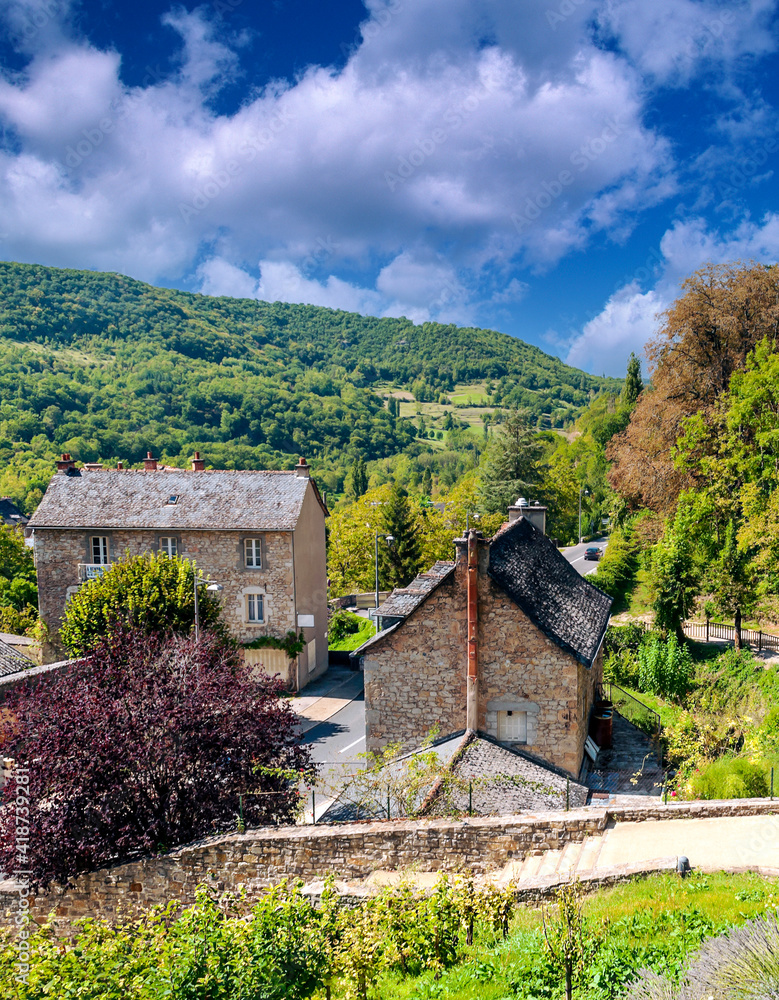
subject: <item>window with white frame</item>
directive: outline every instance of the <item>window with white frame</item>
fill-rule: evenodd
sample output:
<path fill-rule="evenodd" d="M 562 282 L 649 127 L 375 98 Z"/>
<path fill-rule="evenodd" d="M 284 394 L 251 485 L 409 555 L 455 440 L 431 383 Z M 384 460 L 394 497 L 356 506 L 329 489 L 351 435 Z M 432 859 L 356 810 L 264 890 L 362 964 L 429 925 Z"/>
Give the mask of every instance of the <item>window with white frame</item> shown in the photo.
<path fill-rule="evenodd" d="M 262 547 L 260 538 L 248 538 L 244 540 L 244 560 L 246 568 L 255 568 L 260 569 L 262 566 Z"/>
<path fill-rule="evenodd" d="M 527 711 L 498 711 L 498 739 L 503 742 L 522 743 L 527 743 Z"/>
<path fill-rule="evenodd" d="M 176 537 L 172 536 L 162 536 L 159 540 L 159 551 L 164 553 L 171 558 L 177 555 L 178 549 L 178 541 Z"/>
<path fill-rule="evenodd" d="M 92 563 L 97 564 L 109 564 L 109 545 L 107 536 L 92 536 L 91 541 Z"/>
<path fill-rule="evenodd" d="M 245 596 L 246 604 L 246 619 L 248 623 L 264 623 L 264 598 L 262 594 L 249 594 Z"/>

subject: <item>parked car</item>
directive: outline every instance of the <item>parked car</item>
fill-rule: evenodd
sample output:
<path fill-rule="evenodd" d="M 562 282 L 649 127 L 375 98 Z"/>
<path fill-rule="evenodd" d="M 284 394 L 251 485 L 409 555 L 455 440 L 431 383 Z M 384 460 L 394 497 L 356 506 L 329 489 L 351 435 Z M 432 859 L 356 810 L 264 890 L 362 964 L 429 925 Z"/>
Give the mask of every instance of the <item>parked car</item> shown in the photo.
<path fill-rule="evenodd" d="M 598 561 L 602 555 L 602 550 L 598 547 L 594 546 L 592 547 L 588 547 L 585 552 L 584 557 L 585 560 Z"/>

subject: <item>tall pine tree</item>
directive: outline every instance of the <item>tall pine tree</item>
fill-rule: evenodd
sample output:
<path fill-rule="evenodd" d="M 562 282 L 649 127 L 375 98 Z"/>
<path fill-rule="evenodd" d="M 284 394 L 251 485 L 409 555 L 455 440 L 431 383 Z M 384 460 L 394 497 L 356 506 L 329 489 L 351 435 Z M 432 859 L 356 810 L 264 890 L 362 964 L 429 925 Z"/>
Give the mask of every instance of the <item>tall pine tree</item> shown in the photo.
<path fill-rule="evenodd" d="M 536 433 L 531 427 L 526 413 L 518 410 L 512 410 L 488 451 L 482 472 L 479 494 L 481 505 L 486 513 L 506 512 L 509 505 L 515 503 L 519 496 L 532 490 L 539 481 L 538 463 L 541 455 L 541 445 Z"/>
<path fill-rule="evenodd" d="M 358 456 L 352 467 L 348 477 L 347 490 L 352 499 L 356 501 L 367 492 L 368 486 L 368 477 L 365 463 L 361 456 Z"/>
<path fill-rule="evenodd" d="M 421 540 L 418 533 L 407 492 L 401 487 L 395 486 L 382 510 L 383 534 L 393 538 L 392 543 L 383 543 L 380 537 L 379 555 L 380 579 L 383 587 L 402 587 L 408 585 L 421 569 Z"/>

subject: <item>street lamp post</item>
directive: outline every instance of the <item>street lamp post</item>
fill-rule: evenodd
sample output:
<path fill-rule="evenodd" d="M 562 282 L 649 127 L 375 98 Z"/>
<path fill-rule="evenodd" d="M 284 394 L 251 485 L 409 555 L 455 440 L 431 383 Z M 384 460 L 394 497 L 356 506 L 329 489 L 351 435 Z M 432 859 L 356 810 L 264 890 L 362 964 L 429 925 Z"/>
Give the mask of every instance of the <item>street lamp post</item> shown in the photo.
<path fill-rule="evenodd" d="M 376 530 L 375 535 L 375 608 L 378 609 L 379 605 L 379 542 L 380 532 Z M 385 539 L 388 545 L 392 545 L 395 540 L 393 535 L 385 535 Z"/>
<path fill-rule="evenodd" d="M 218 593 L 223 590 L 223 586 L 215 581 L 210 579 L 199 578 L 196 571 L 194 579 L 194 603 L 195 625 L 195 635 L 196 643 L 199 639 L 200 629 L 199 602 L 199 586 L 206 585 L 206 590 L 213 593 Z"/>
<path fill-rule="evenodd" d="M 578 542 L 581 543 L 582 539 L 581 527 L 582 507 L 582 495 L 589 496 L 589 490 L 585 487 L 581 487 L 579 491 L 579 508 L 578 531 Z"/>

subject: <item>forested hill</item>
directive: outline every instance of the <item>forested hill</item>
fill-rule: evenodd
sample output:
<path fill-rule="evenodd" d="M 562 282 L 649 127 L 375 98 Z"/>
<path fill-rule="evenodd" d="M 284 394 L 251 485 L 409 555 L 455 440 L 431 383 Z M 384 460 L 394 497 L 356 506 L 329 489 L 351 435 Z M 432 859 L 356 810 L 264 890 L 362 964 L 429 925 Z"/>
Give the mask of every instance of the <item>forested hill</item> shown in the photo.
<path fill-rule="evenodd" d="M 381 458 L 404 450 L 416 435 L 411 422 L 391 415 L 376 391 L 390 384 L 409 389 L 421 400 L 436 399 L 458 384 L 491 379 L 491 405 L 521 405 L 557 424 L 573 416 L 597 390 L 618 388 L 620 382 L 587 375 L 514 338 L 497 332 L 428 323 L 418 326 L 405 319 L 377 319 L 327 308 L 205 296 L 158 288 L 115 274 L 0 262 L 0 463 L 69 449 L 83 461 L 118 458 L 137 463 L 149 448 L 172 461 L 184 460 L 194 447 L 202 447 L 214 464 L 242 467 L 284 466 L 292 455 Z"/>

